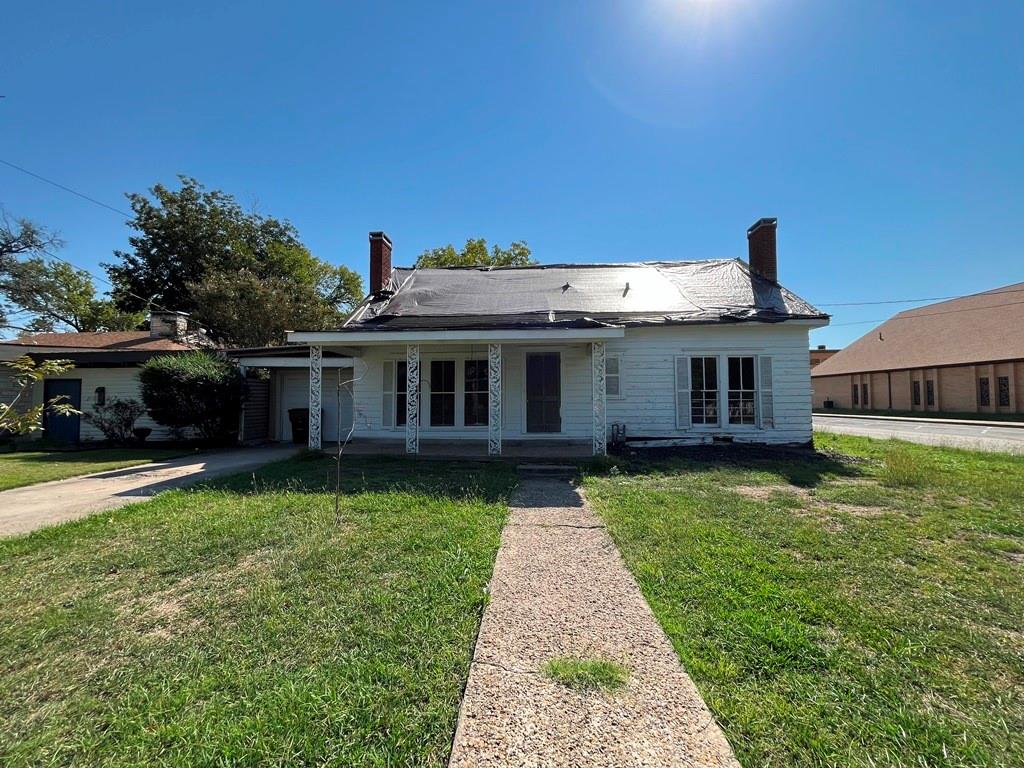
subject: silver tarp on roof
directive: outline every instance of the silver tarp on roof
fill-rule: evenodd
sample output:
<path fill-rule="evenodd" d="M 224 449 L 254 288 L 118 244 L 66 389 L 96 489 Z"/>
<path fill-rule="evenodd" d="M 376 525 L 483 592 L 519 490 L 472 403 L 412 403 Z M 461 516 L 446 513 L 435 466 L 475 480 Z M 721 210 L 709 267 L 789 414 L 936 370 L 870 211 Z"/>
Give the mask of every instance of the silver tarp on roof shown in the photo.
<path fill-rule="evenodd" d="M 707 323 L 751 320 L 774 321 L 797 318 L 822 318 L 824 314 L 786 289 L 751 273 L 743 262 L 736 260 L 681 262 L 655 262 L 603 265 L 558 265 L 518 268 L 395 269 L 388 293 L 368 300 L 357 310 L 345 329 L 479 328 L 581 325 L 656 325 L 670 323 Z"/>

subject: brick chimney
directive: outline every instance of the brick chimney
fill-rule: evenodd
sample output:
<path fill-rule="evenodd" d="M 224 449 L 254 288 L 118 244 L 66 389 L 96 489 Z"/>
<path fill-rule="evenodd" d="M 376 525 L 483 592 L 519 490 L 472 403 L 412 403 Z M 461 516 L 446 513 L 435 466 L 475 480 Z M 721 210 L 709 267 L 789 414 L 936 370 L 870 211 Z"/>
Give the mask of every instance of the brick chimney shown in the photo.
<path fill-rule="evenodd" d="M 177 340 L 182 338 L 187 334 L 188 314 L 181 312 L 158 310 L 152 310 L 150 314 L 150 338 L 168 338 Z"/>
<path fill-rule="evenodd" d="M 772 282 L 777 282 L 777 264 L 776 241 L 777 218 L 761 218 L 747 230 L 749 258 L 749 264 L 751 271 Z"/>
<path fill-rule="evenodd" d="M 392 271 L 392 241 L 383 231 L 369 232 L 370 254 L 370 294 L 376 294 L 382 291 L 390 279 Z"/>

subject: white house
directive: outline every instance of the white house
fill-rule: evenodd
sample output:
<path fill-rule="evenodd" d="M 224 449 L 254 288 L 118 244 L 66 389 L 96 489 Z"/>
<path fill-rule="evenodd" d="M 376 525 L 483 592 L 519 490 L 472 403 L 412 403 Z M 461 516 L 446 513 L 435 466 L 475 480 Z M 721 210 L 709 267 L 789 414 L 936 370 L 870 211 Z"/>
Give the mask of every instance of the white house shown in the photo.
<path fill-rule="evenodd" d="M 305 347 L 239 351 L 241 364 L 273 368 L 276 437 L 289 438 L 286 409 L 309 407 L 309 447 L 349 438 L 417 453 L 427 445 L 478 444 L 480 454 L 498 455 L 512 446 L 571 444 L 604 455 L 610 438 L 624 434 L 629 443 L 649 445 L 726 441 L 795 445 L 811 440 L 811 397 L 808 346 L 809 330 L 828 324 L 829 317 L 780 285 L 776 279 L 776 219 L 761 219 L 748 230 L 749 264 L 740 260 L 547 265 L 511 268 L 391 269 L 392 241 L 382 232 L 370 233 L 370 293 L 344 325 L 333 331 L 291 331 L 288 341 Z"/>
<path fill-rule="evenodd" d="M 201 334 L 188 332 L 186 314 L 175 312 L 153 311 L 150 318 L 150 330 L 139 331 L 38 333 L 0 342 L 0 394 L 7 403 L 18 393 L 12 382 L 13 374 L 2 364 L 27 354 L 35 360 L 69 360 L 75 367 L 62 375 L 49 377 L 35 385 L 25 406 L 37 405 L 59 396 L 82 413 L 91 413 L 96 406 L 116 400 L 142 400 L 138 367 L 153 356 L 186 352 L 198 346 L 210 346 L 210 342 Z M 34 433 L 32 437 L 73 444 L 102 440 L 104 436 L 94 425 L 78 416 L 59 415 L 45 412 L 42 431 Z M 136 422 L 136 426 L 150 428 L 154 440 L 171 438 L 171 433 L 144 414 Z"/>

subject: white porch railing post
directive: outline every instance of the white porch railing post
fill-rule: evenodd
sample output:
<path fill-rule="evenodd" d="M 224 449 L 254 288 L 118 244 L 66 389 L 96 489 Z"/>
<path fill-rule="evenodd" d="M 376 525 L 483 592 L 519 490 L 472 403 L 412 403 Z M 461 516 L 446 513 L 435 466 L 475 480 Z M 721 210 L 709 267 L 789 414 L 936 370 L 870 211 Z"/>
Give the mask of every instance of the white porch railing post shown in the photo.
<path fill-rule="evenodd" d="M 321 416 L 322 412 L 322 347 L 318 345 L 311 345 L 309 351 L 309 413 L 308 446 L 309 450 L 320 450 L 322 446 Z"/>
<path fill-rule="evenodd" d="M 502 451 L 502 355 L 501 345 L 492 343 L 488 347 L 488 455 L 500 455 Z"/>
<path fill-rule="evenodd" d="M 592 368 L 592 380 L 593 388 L 592 393 L 593 415 L 593 454 L 598 455 L 607 455 L 606 384 L 606 346 L 604 342 L 593 342 L 591 346 Z"/>
<path fill-rule="evenodd" d="M 407 356 L 406 451 L 410 454 L 419 454 L 420 384 L 420 351 L 418 345 L 410 344 L 407 348 Z"/>

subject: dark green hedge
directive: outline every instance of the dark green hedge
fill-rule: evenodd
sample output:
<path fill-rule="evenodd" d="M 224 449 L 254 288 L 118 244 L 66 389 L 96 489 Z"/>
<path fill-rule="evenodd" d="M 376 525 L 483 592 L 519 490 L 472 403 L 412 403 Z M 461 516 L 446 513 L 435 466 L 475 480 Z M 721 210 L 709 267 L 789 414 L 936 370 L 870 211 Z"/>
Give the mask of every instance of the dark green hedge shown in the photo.
<path fill-rule="evenodd" d="M 140 373 L 143 401 L 150 415 L 157 423 L 182 432 L 192 428 L 202 438 L 213 441 L 228 441 L 237 435 L 242 394 L 242 378 L 236 366 L 208 352 L 196 351 L 183 354 L 154 357 L 144 364 Z"/>

